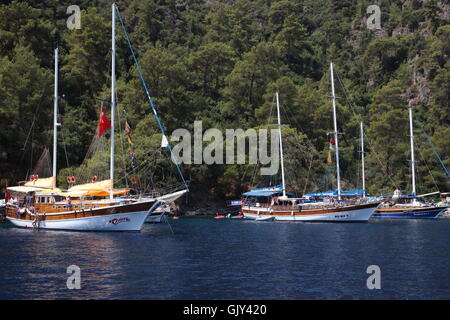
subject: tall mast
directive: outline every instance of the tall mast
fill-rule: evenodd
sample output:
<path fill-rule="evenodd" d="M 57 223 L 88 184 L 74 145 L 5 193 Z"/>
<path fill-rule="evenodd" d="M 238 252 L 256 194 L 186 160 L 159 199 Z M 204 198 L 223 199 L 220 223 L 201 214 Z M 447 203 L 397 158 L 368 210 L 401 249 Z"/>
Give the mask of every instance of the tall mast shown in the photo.
<path fill-rule="evenodd" d="M 336 112 L 336 100 L 334 84 L 334 82 L 333 63 L 331 61 L 330 66 L 331 79 L 332 95 L 333 108 L 334 130 L 334 135 L 336 150 L 336 165 L 337 179 L 338 199 L 341 200 L 341 195 L 340 174 L 339 156 L 338 137 L 337 117 Z"/>
<path fill-rule="evenodd" d="M 284 170 L 284 160 L 283 156 L 282 137 L 281 122 L 280 118 L 279 99 L 278 91 L 277 90 L 276 95 L 277 112 L 278 118 L 279 137 L 280 151 L 281 161 L 282 185 L 283 197 L 286 197 L 285 183 Z"/>
<path fill-rule="evenodd" d="M 366 195 L 365 182 L 365 163 L 364 144 L 364 135 L 363 122 L 360 122 L 360 127 L 361 145 L 361 155 L 362 169 L 361 167 L 362 173 L 362 181 L 363 195 L 364 199 Z"/>
<path fill-rule="evenodd" d="M 112 7 L 112 48 L 111 55 L 112 53 L 111 74 L 111 139 L 110 162 L 110 176 L 112 187 L 114 184 L 114 150 L 115 146 L 114 133 L 114 126 L 115 120 L 114 122 L 115 100 L 115 42 L 115 5 L 113 2 Z M 110 198 L 113 199 L 113 192 L 111 188 L 110 194 Z"/>
<path fill-rule="evenodd" d="M 53 188 L 57 187 L 56 186 L 57 163 L 57 129 L 60 124 L 58 122 L 58 66 L 58 48 L 55 49 L 54 73 L 54 111 L 53 134 L 53 168 L 52 175 L 54 180 L 53 183 Z"/>
<path fill-rule="evenodd" d="M 409 111 L 410 129 L 410 134 L 411 154 L 411 160 L 412 180 L 412 193 L 415 198 L 416 192 L 415 171 L 415 164 L 414 147 L 414 143 L 413 126 L 412 111 L 412 107 L 409 107 Z"/>

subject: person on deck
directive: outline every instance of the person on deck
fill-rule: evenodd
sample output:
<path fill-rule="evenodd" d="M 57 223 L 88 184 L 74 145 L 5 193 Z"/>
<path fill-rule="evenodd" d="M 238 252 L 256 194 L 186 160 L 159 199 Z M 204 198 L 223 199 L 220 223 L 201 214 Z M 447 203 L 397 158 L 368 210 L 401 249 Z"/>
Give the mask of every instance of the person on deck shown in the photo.
<path fill-rule="evenodd" d="M 67 202 L 66 207 L 67 209 L 71 209 L 71 201 L 70 197 L 68 197 L 66 198 Z"/>

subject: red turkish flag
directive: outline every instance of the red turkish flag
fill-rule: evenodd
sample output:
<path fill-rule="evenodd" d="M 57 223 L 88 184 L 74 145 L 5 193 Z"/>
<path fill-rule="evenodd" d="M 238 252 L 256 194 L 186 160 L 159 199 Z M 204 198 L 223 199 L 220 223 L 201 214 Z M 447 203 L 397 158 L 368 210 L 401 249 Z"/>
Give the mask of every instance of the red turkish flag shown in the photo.
<path fill-rule="evenodd" d="M 99 120 L 98 125 L 98 137 L 100 137 L 103 135 L 104 131 L 110 128 L 111 128 L 111 124 L 106 115 L 104 112 L 103 107 L 101 107 Z"/>
<path fill-rule="evenodd" d="M 334 137 L 331 137 L 330 142 L 331 145 L 335 145 L 335 141 Z"/>

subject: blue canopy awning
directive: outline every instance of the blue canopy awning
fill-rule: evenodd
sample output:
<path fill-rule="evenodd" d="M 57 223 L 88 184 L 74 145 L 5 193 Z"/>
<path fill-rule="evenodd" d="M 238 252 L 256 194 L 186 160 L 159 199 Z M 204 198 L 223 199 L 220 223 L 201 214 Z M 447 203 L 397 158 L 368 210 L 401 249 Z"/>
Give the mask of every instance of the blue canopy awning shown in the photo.
<path fill-rule="evenodd" d="M 252 191 L 244 193 L 243 192 L 243 196 L 247 196 L 264 197 L 269 197 L 280 193 L 280 191 Z"/>
<path fill-rule="evenodd" d="M 278 186 L 267 187 L 261 188 L 255 188 L 250 190 L 249 192 L 243 193 L 243 196 L 265 197 L 269 197 L 275 195 L 281 194 L 283 190 L 283 186 L 282 185 L 278 185 Z M 286 192 L 286 195 L 291 197 L 295 195 L 292 193 Z"/>
<path fill-rule="evenodd" d="M 306 194 L 303 196 L 314 197 L 331 197 L 339 195 L 337 190 L 329 190 L 331 191 L 312 193 Z M 364 190 L 360 189 L 362 190 L 349 190 L 341 191 L 341 196 L 352 197 L 361 196 L 364 194 Z"/>
<path fill-rule="evenodd" d="M 311 197 L 326 197 L 337 196 L 337 191 L 328 191 L 324 192 L 320 192 L 304 194 L 304 196 Z"/>
<path fill-rule="evenodd" d="M 251 189 L 252 193 L 254 190 L 254 192 L 271 191 L 282 191 L 283 187 L 282 185 L 278 185 L 278 186 L 265 187 L 261 188 L 257 188 Z"/>
<path fill-rule="evenodd" d="M 362 189 L 358 190 L 347 190 L 341 191 L 341 195 L 344 196 L 363 196 L 364 192 L 364 190 Z"/>

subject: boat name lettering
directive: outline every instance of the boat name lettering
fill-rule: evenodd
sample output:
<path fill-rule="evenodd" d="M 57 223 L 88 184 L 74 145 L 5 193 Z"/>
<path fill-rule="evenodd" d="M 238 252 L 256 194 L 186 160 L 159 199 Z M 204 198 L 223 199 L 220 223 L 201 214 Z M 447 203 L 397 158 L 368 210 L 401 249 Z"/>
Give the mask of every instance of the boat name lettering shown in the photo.
<path fill-rule="evenodd" d="M 112 224 L 116 225 L 123 222 L 129 222 L 130 220 L 130 219 L 126 217 L 124 218 L 116 218 L 109 220 L 109 223 Z"/>

